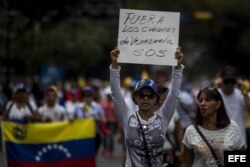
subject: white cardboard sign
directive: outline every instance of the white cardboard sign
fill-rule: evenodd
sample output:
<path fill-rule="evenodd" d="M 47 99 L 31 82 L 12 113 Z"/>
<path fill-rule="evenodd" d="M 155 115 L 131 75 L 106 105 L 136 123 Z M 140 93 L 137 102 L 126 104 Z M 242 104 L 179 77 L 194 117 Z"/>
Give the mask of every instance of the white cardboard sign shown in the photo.
<path fill-rule="evenodd" d="M 173 66 L 177 64 L 175 57 L 175 51 L 178 46 L 180 13 L 178 12 L 166 12 L 154 11 L 138 10 L 124 9 L 120 9 L 119 27 L 118 42 L 118 47 L 120 50 L 120 55 L 117 62 L 124 63 L 149 64 L 156 65 L 169 65 Z"/>

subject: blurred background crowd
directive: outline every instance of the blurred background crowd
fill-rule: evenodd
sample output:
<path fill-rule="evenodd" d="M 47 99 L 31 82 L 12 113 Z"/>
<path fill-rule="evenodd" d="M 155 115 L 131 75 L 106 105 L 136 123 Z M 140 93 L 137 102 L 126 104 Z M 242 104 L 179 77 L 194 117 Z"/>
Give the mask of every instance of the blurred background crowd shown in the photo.
<path fill-rule="evenodd" d="M 118 36 L 119 8 L 147 10 L 181 12 L 180 24 L 179 45 L 183 48 L 185 69 L 182 91 L 189 92 L 181 96 L 188 105 L 194 102 L 188 97 L 195 97 L 200 87 L 208 85 L 219 87 L 221 83 L 220 72 L 225 66 L 230 65 L 237 69 L 237 86 L 243 88 L 248 92 L 250 88 L 250 73 L 247 62 L 250 52 L 248 41 L 250 37 L 250 1 L 246 0 L 232 1 L 234 0 L 220 1 L 207 0 L 197 1 L 193 0 L 185 1 L 177 0 L 173 1 L 165 0 L 152 1 L 148 0 L 59 0 L 50 1 L 46 0 L 1 0 L 0 5 L 0 114 L 2 114 L 5 106 L 13 97 L 17 83 L 23 83 L 31 101 L 39 108 L 45 104 L 45 93 L 48 87 L 54 85 L 57 89 L 58 103 L 65 108 L 67 102 L 72 100 L 72 95 L 76 96 L 77 101 L 84 101 L 84 88 L 90 85 L 94 101 L 100 103 L 106 96 L 109 89 L 109 74 L 110 52 L 116 45 Z M 170 67 L 146 65 L 122 64 L 123 68 L 122 75 L 124 93 L 128 98 L 128 103 L 132 103 L 130 96 L 135 84 L 139 79 L 150 77 L 158 83 L 168 86 L 170 75 Z M 250 128 L 250 122 L 246 115 L 245 126 Z M 107 156 L 112 157 L 108 152 L 102 152 Z M 189 117 L 194 117 L 192 112 Z M 182 122 L 184 128 L 186 122 Z M 115 125 L 119 130 L 119 124 Z M 115 117 L 110 120 L 115 121 Z M 109 116 L 105 115 L 107 120 Z"/>

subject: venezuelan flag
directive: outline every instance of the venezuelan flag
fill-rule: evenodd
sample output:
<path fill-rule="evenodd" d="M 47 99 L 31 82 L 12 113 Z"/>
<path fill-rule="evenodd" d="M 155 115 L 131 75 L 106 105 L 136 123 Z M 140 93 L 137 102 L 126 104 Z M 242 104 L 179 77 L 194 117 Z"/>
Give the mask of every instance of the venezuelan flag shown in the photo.
<path fill-rule="evenodd" d="M 3 136 L 7 157 L 7 161 L 8 167 L 95 167 L 95 144 L 94 140 L 95 132 L 95 121 L 92 118 L 76 120 L 72 122 L 64 121 L 65 122 L 47 123 L 21 124 L 10 122 L 3 122 L 2 126 L 3 130 Z"/>

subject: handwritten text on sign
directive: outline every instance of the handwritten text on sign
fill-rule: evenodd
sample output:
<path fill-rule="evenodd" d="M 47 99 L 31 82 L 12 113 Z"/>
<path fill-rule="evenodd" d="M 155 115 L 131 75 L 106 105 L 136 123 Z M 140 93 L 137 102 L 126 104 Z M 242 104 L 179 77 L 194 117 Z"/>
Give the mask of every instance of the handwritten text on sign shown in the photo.
<path fill-rule="evenodd" d="M 117 62 L 126 63 L 148 64 L 161 65 L 176 65 L 176 60 L 174 55 L 177 47 L 178 47 L 179 29 L 179 24 L 180 14 L 176 12 L 165 12 L 151 11 L 137 10 L 121 9 L 120 12 L 119 28 L 118 41 L 118 46 L 120 50 L 120 55 Z"/>

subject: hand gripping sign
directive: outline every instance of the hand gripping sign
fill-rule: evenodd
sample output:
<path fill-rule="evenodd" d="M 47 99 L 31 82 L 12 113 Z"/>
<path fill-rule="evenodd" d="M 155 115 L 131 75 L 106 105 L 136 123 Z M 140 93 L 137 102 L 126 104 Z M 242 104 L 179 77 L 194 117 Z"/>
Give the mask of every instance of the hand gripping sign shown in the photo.
<path fill-rule="evenodd" d="M 140 10 L 120 9 L 119 27 L 118 42 L 118 46 L 120 50 L 120 55 L 117 62 L 124 63 L 148 64 L 157 65 L 176 65 L 175 52 L 178 45 L 179 31 L 179 27 L 180 13 L 176 12 L 168 12 L 150 11 Z"/>

